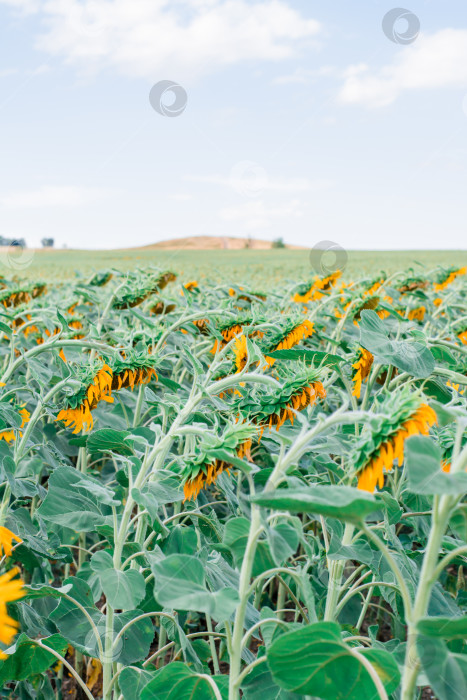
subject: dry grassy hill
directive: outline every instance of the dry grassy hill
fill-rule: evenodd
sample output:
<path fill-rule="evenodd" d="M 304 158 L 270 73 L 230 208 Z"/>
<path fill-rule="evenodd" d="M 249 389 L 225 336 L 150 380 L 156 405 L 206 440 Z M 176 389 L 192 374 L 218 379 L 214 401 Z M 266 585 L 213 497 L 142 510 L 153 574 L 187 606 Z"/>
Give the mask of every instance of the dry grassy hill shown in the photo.
<path fill-rule="evenodd" d="M 191 236 L 189 237 L 177 238 L 139 247 L 138 250 L 177 250 L 181 249 L 204 250 L 219 250 L 223 249 L 238 250 L 248 248 L 260 250 L 268 250 L 272 248 L 272 242 L 267 240 L 249 239 L 242 237 L 204 236 Z M 305 247 L 285 244 L 287 249 L 302 249 Z"/>

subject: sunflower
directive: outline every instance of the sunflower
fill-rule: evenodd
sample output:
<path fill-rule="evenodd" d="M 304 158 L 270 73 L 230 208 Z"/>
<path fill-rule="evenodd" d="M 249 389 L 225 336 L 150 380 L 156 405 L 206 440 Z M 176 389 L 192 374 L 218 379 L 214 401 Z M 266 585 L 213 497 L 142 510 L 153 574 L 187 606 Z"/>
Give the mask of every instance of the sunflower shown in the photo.
<path fill-rule="evenodd" d="M 370 297 L 360 304 L 356 310 L 353 316 L 354 325 L 358 325 L 358 321 L 360 320 L 362 310 L 377 310 L 379 303 L 379 296 Z"/>
<path fill-rule="evenodd" d="M 166 271 L 161 274 L 157 280 L 156 285 L 159 290 L 163 290 L 169 283 L 175 281 L 177 277 L 177 274 L 171 271 Z"/>
<path fill-rule="evenodd" d="M 465 386 L 462 390 L 460 387 L 461 385 L 458 383 L 452 383 L 449 379 L 446 383 L 446 386 L 451 388 L 455 390 L 458 393 L 462 395 L 465 393 Z"/>
<path fill-rule="evenodd" d="M 218 339 L 215 339 L 214 344 L 210 352 L 214 354 L 220 349 L 224 347 L 236 336 L 242 333 L 245 325 L 246 326 L 250 325 L 253 321 L 252 316 L 240 316 L 235 320 L 231 320 L 223 323 L 219 323 L 217 330 L 222 335 L 222 340 Z M 254 331 L 249 335 L 262 336 L 262 332 Z"/>
<path fill-rule="evenodd" d="M 369 286 L 363 294 L 362 296 L 364 297 L 369 296 L 373 296 L 378 289 L 383 285 L 385 281 L 385 277 L 382 277 L 372 281 Z"/>
<path fill-rule="evenodd" d="M 300 367 L 294 370 L 282 368 L 279 372 L 279 380 L 285 380 L 281 389 L 273 391 L 263 386 L 258 386 L 255 392 L 240 397 L 233 402 L 233 410 L 237 412 L 239 421 L 249 419 L 261 428 L 261 434 L 267 426 L 270 430 L 275 425 L 277 431 L 288 419 L 293 424 L 296 411 L 300 411 L 313 404 L 320 398 L 326 398 L 326 392 L 321 381 L 321 369 L 305 367 Z"/>
<path fill-rule="evenodd" d="M 351 366 L 356 370 L 352 377 L 355 386 L 352 392 L 353 396 L 360 398 L 362 385 L 363 381 L 367 382 L 374 359 L 374 356 L 369 351 L 362 347 L 359 348 L 357 361 Z"/>
<path fill-rule="evenodd" d="M 228 291 L 229 296 L 233 297 L 237 296 L 238 300 L 242 300 L 251 303 L 255 301 L 265 301 L 267 298 L 267 294 L 263 291 L 251 291 L 245 290 L 243 286 L 239 286 L 236 290 L 232 286 Z"/>
<path fill-rule="evenodd" d="M 11 556 L 12 551 L 13 547 L 13 541 L 19 543 L 23 540 L 16 535 L 7 528 L 3 526 L 0 526 L 0 555 L 8 557 Z"/>
<path fill-rule="evenodd" d="M 435 291 L 440 291 L 444 289 L 448 286 L 458 277 L 467 274 L 467 267 L 463 267 L 458 269 L 450 269 L 439 278 L 440 281 L 434 284 Z"/>
<path fill-rule="evenodd" d="M 221 437 L 206 435 L 198 448 L 198 455 L 193 462 L 188 463 L 184 468 L 182 476 L 184 480 L 184 500 L 196 499 L 201 490 L 214 483 L 222 472 L 226 471 L 229 475 L 232 464 L 228 459 L 226 452 L 241 459 L 245 457 L 251 461 L 251 450 L 253 438 L 258 433 L 258 429 L 252 424 L 245 422 L 245 423 L 229 425 Z"/>
<path fill-rule="evenodd" d="M 203 466 L 195 477 L 186 481 L 184 485 L 184 501 L 197 498 L 197 497 L 201 490 L 214 483 L 220 474 L 225 470 L 230 475 L 229 467 L 232 466 L 221 460 L 215 460 L 213 463 Z"/>
<path fill-rule="evenodd" d="M 279 413 L 274 412 L 269 415 L 269 420 L 264 422 L 263 425 L 267 424 L 270 430 L 274 424 L 277 430 L 289 419 L 293 426 L 295 416 L 293 411 L 301 411 L 309 405 L 313 405 L 317 399 L 326 397 L 326 392 L 323 385 L 320 381 L 316 381 L 300 388 L 291 395 L 285 407 L 281 408 Z"/>
<path fill-rule="evenodd" d="M 150 313 L 155 313 L 153 314 L 160 315 L 170 313 L 176 309 L 176 303 L 166 303 L 162 301 L 158 301 L 150 310 Z"/>
<path fill-rule="evenodd" d="M 273 340 L 269 348 L 269 352 L 285 349 L 289 349 L 299 343 L 302 339 L 310 337 L 313 333 L 314 325 L 311 321 L 307 320 L 293 324 L 291 328 L 289 323 L 289 326 L 285 328 L 285 335 L 283 330 L 280 335 L 282 335 L 281 340 L 277 337 Z M 269 366 L 272 366 L 275 362 L 275 358 L 265 356 Z"/>
<path fill-rule="evenodd" d="M 29 302 L 32 298 L 30 292 L 27 290 L 17 290 L 13 292 L 6 290 L 0 296 L 0 303 L 2 303 L 5 308 L 15 307 L 23 303 Z"/>
<path fill-rule="evenodd" d="M 18 568 L 13 568 L 0 577 L 0 642 L 6 646 L 10 644 L 19 628 L 18 622 L 8 615 L 7 604 L 14 601 L 18 600 L 23 597 L 23 582 L 19 579 L 13 579 L 19 572 Z M 4 659 L 8 657 L 0 650 L 0 658 Z"/>
<path fill-rule="evenodd" d="M 411 320 L 415 320 L 421 322 L 423 322 L 426 311 L 426 310 L 425 306 L 421 305 L 423 306 L 417 307 L 409 311 L 408 315 L 408 319 Z"/>
<path fill-rule="evenodd" d="M 171 272 L 159 273 L 161 272 L 154 273 L 153 271 L 143 277 L 141 275 L 141 271 L 128 274 L 127 279 L 128 284 L 126 289 L 116 297 L 113 304 L 113 308 L 120 309 L 125 309 L 132 308 L 140 304 L 151 295 L 156 293 L 165 287 L 168 283 L 176 278 L 175 274 Z"/>
<path fill-rule="evenodd" d="M 358 488 L 365 491 L 374 492 L 377 484 L 381 489 L 384 484 L 384 473 L 392 470 L 395 459 L 401 467 L 404 457 L 404 443 L 407 438 L 415 434 L 428 435 L 430 427 L 437 422 L 437 416 L 431 407 L 404 393 L 402 405 L 394 416 L 383 417 L 384 423 L 378 436 L 364 446 L 357 459 Z M 390 402 L 382 408 L 390 411 Z"/>
<path fill-rule="evenodd" d="M 15 435 L 13 430 L 4 430 L 0 431 L 0 440 L 3 440 L 9 444 L 16 439 Z"/>
<path fill-rule="evenodd" d="M 181 288 L 180 293 L 183 297 L 184 291 L 188 291 L 191 292 L 198 288 L 198 283 L 195 279 L 183 285 L 182 290 Z"/>
<path fill-rule="evenodd" d="M 329 275 L 321 278 L 317 276 L 311 284 L 300 285 L 292 300 L 298 303 L 306 303 L 320 299 L 324 296 L 323 292 L 329 291 L 336 283 L 342 273 L 339 269 Z"/>
<path fill-rule="evenodd" d="M 113 273 L 109 271 L 102 272 L 97 272 L 92 278 L 89 282 L 90 286 L 102 287 L 106 285 L 113 277 Z"/>
<path fill-rule="evenodd" d="M 56 419 L 60 421 L 64 421 L 66 427 L 73 427 L 73 433 L 75 434 L 82 430 L 87 432 L 93 428 L 93 420 L 91 412 L 101 400 L 108 402 L 113 402 L 113 398 L 111 395 L 113 376 L 113 370 L 105 362 L 95 375 L 92 381 L 87 387 L 83 393 L 79 392 L 77 396 L 77 405 L 74 407 L 69 407 L 60 411 Z"/>
<path fill-rule="evenodd" d="M 241 334 L 242 335 L 236 337 L 233 344 L 233 350 L 235 357 L 235 363 L 237 372 L 241 372 L 247 363 L 248 357 L 247 339 L 245 335 Z"/>
<path fill-rule="evenodd" d="M 0 555 L 10 557 L 13 549 L 13 541 L 20 543 L 22 542 L 22 539 L 16 535 L 7 528 L 3 526 L 0 526 Z"/>
<path fill-rule="evenodd" d="M 17 439 L 16 438 L 13 427 L 8 429 L 0 431 L 0 440 L 5 440 L 9 444 Z M 30 419 L 30 414 L 28 410 L 23 406 L 18 410 L 18 412 L 22 419 L 21 425 L 17 428 L 19 431 L 19 435 L 22 436 L 21 430 L 24 426 Z"/>
<path fill-rule="evenodd" d="M 134 386 L 145 384 L 149 383 L 152 377 L 158 378 L 154 367 L 150 366 L 144 366 L 131 369 L 133 368 L 128 368 L 117 374 L 113 375 L 111 388 L 114 390 L 119 390 L 123 388 L 129 387 L 133 390 Z"/>
<path fill-rule="evenodd" d="M 413 277 L 408 277 L 399 284 L 398 291 L 403 295 L 414 291 L 418 289 L 426 289 L 429 283 L 428 280 L 422 277 L 415 277 L 411 276 Z"/>

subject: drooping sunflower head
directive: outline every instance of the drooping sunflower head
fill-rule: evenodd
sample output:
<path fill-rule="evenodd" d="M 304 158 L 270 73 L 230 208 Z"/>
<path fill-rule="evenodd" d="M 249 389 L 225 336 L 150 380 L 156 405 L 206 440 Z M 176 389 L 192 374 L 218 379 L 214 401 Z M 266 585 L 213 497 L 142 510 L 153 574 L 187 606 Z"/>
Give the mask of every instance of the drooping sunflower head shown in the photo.
<path fill-rule="evenodd" d="M 101 400 L 113 402 L 111 395 L 113 372 L 110 366 L 103 360 L 98 360 L 88 365 L 69 365 L 70 376 L 79 387 L 71 393 L 67 393 L 65 400 L 66 407 L 61 410 L 56 419 L 65 423 L 66 427 L 73 427 L 73 433 L 77 433 L 81 430 L 88 431 L 93 427 L 93 420 L 91 412 Z"/>
<path fill-rule="evenodd" d="M 298 286 L 292 299 L 295 303 L 307 303 L 310 301 L 315 301 L 324 297 L 326 293 L 330 291 L 342 274 L 342 270 L 337 270 L 322 277 L 316 276 L 312 282 L 303 283 Z"/>
<path fill-rule="evenodd" d="M 457 337 L 461 342 L 462 344 L 467 345 L 467 326 L 465 326 L 460 329 L 462 330 L 457 329 Z"/>
<path fill-rule="evenodd" d="M 15 567 L 0 576 L 0 642 L 6 647 L 10 645 L 19 628 L 19 623 L 8 614 L 7 604 L 14 602 L 20 599 L 24 596 L 23 583 L 19 578 L 15 578 L 19 573 L 19 569 Z M 0 660 L 8 657 L 0 650 Z"/>
<path fill-rule="evenodd" d="M 381 272 L 378 276 L 369 281 L 363 282 L 363 291 L 361 294 L 362 298 L 371 297 L 383 286 L 386 278 L 385 274 Z"/>
<path fill-rule="evenodd" d="M 20 405 L 8 400 L 0 401 L 0 440 L 3 440 L 9 444 L 15 441 L 17 433 L 21 436 L 22 435 L 21 431 L 24 426 L 30 419 L 30 414 L 24 404 Z"/>
<path fill-rule="evenodd" d="M 372 310 L 376 310 L 379 306 L 380 298 L 377 296 L 371 296 L 364 301 L 359 304 L 356 309 L 353 315 L 354 322 L 358 322 L 361 316 L 361 312 L 368 309 Z"/>
<path fill-rule="evenodd" d="M 167 270 L 160 273 L 157 277 L 155 286 L 159 290 L 163 290 L 170 283 L 175 281 L 177 277 L 177 273 L 170 270 Z"/>
<path fill-rule="evenodd" d="M 248 350 L 247 337 L 243 334 L 242 334 L 234 339 L 233 346 L 233 352 L 235 356 L 235 363 L 237 372 L 241 372 L 244 368 L 248 360 Z"/>
<path fill-rule="evenodd" d="M 352 375 L 352 380 L 354 384 L 354 388 L 352 392 L 353 396 L 360 398 L 361 393 L 362 383 L 367 381 L 374 361 L 374 356 L 369 351 L 362 347 L 359 347 L 354 363 L 352 365 L 353 370 Z"/>
<path fill-rule="evenodd" d="M 412 308 L 408 310 L 407 314 L 407 318 L 411 321 L 423 322 L 425 315 L 426 311 L 426 307 L 424 305 L 420 305 Z"/>
<path fill-rule="evenodd" d="M 91 286 L 102 287 L 106 285 L 113 277 L 113 272 L 106 270 L 108 271 L 97 272 L 92 278 L 89 283 Z"/>
<path fill-rule="evenodd" d="M 257 427 L 247 422 L 242 423 L 229 423 L 221 435 L 211 432 L 206 432 L 198 443 L 194 457 L 185 463 L 182 473 L 185 500 L 195 499 L 201 490 L 214 483 L 222 472 L 230 473 L 230 469 L 235 467 L 235 459 L 251 458 L 250 452 L 253 440 L 258 432 Z"/>
<path fill-rule="evenodd" d="M 447 269 L 442 269 L 438 274 L 436 280 L 434 284 L 434 290 L 439 291 L 443 290 L 447 287 L 459 277 L 467 274 L 467 267 L 458 268 L 454 267 L 451 267 Z"/>
<path fill-rule="evenodd" d="M 111 386 L 112 391 L 116 391 L 128 387 L 132 389 L 136 386 L 149 383 L 153 377 L 157 380 L 156 367 L 158 363 L 158 358 L 146 352 L 141 352 L 136 349 L 132 349 L 127 351 L 124 358 L 122 357 L 113 358 L 111 362 L 112 379 Z"/>
<path fill-rule="evenodd" d="M 309 337 L 313 334 L 314 325 L 311 321 L 296 317 L 297 318 L 288 319 L 281 323 L 277 324 L 277 328 L 272 332 L 265 335 L 261 348 L 270 367 L 274 364 L 275 359 L 267 356 L 268 352 L 285 349 L 289 349 L 297 345 L 300 341 Z"/>
<path fill-rule="evenodd" d="M 13 289 L 5 289 L 0 292 L 0 303 L 6 308 L 19 306 L 21 304 L 25 304 L 32 300 L 32 286 Z"/>
<path fill-rule="evenodd" d="M 221 349 L 237 336 L 243 334 L 250 336 L 258 335 L 255 327 L 263 319 L 258 319 L 251 314 L 241 313 L 227 319 L 218 318 L 213 320 L 211 327 L 212 334 L 215 338 L 211 353 L 215 354 L 217 350 Z"/>
<path fill-rule="evenodd" d="M 10 557 L 14 546 L 13 542 L 20 544 L 23 540 L 7 528 L 3 526 L 0 526 L 0 556 Z"/>
<path fill-rule="evenodd" d="M 313 404 L 319 399 L 325 398 L 326 394 L 322 381 L 326 372 L 325 368 L 308 367 L 297 362 L 278 369 L 278 381 L 282 384 L 279 389 L 272 389 L 263 385 L 258 385 L 251 391 L 242 393 L 233 401 L 233 410 L 238 413 L 240 420 L 249 420 L 259 426 L 271 428 L 275 426 L 277 430 L 288 420 L 293 424 L 296 413 Z"/>
<path fill-rule="evenodd" d="M 112 306 L 117 309 L 125 309 L 132 308 L 140 304 L 151 295 L 157 293 L 169 283 L 176 276 L 171 272 L 164 272 L 159 269 L 149 268 L 146 270 L 138 270 L 126 274 L 125 284 L 116 296 Z"/>
<path fill-rule="evenodd" d="M 442 471 L 449 473 L 451 469 L 451 465 L 453 457 L 453 452 L 456 438 L 457 424 L 453 422 L 439 430 L 437 438 L 438 438 L 438 443 L 443 452 L 441 465 Z M 465 431 L 461 438 L 460 445 L 461 451 L 467 443 L 467 431 Z"/>
<path fill-rule="evenodd" d="M 418 290 L 422 290 L 427 288 L 429 283 L 428 279 L 418 276 L 410 275 L 401 280 L 397 289 L 402 295 Z"/>
<path fill-rule="evenodd" d="M 356 447 L 355 472 L 358 478 L 358 489 L 373 492 L 378 484 L 381 489 L 384 484 L 384 475 L 393 469 L 394 460 L 399 466 L 403 465 L 405 440 L 412 435 L 428 435 L 431 426 L 437 422 L 437 416 L 431 407 L 426 403 L 421 395 L 415 394 L 408 390 L 404 390 L 397 394 L 392 394 L 385 397 L 378 407 L 378 415 L 370 418 L 363 430 L 362 435 Z"/>

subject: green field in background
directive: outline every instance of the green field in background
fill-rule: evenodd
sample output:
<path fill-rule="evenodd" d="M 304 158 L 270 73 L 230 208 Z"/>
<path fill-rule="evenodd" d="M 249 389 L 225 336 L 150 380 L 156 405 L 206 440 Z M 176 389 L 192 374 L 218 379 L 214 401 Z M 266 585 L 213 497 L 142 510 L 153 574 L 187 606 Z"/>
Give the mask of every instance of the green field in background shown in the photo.
<path fill-rule="evenodd" d="M 171 269 L 179 274 L 181 281 L 208 279 L 212 282 L 226 283 L 244 283 L 261 288 L 282 280 L 296 281 L 306 279 L 317 273 L 310 264 L 310 252 L 306 250 L 179 250 L 173 251 L 141 250 L 81 251 L 72 250 L 36 251 L 28 265 L 23 268 L 18 265 L 9 265 L 5 252 L 2 259 L 1 272 L 6 277 L 12 277 L 58 281 L 80 276 L 86 279 L 94 272 L 114 267 L 121 270 L 152 265 Z M 414 272 L 421 274 L 439 265 L 460 267 L 467 264 L 467 251 L 349 251 L 344 278 L 365 275 L 372 277 L 383 271 L 388 275 L 398 270 L 413 268 Z M 33 251 L 25 251 L 23 255 L 31 255 Z M 333 257 L 328 257 L 331 267 Z"/>

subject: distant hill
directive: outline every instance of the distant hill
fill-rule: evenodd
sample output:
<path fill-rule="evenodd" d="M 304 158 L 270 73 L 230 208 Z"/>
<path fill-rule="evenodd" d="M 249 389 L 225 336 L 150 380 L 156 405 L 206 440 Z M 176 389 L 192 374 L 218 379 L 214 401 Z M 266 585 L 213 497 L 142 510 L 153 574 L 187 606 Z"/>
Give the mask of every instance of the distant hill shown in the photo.
<path fill-rule="evenodd" d="M 209 250 L 220 249 L 238 250 L 247 248 L 256 249 L 268 250 L 272 248 L 272 242 L 266 240 L 216 236 L 192 236 L 162 241 L 149 245 L 138 247 L 139 250 L 155 250 L 160 249 L 167 250 L 188 249 Z M 290 245 L 286 244 L 286 249 L 306 249 L 302 246 Z"/>

